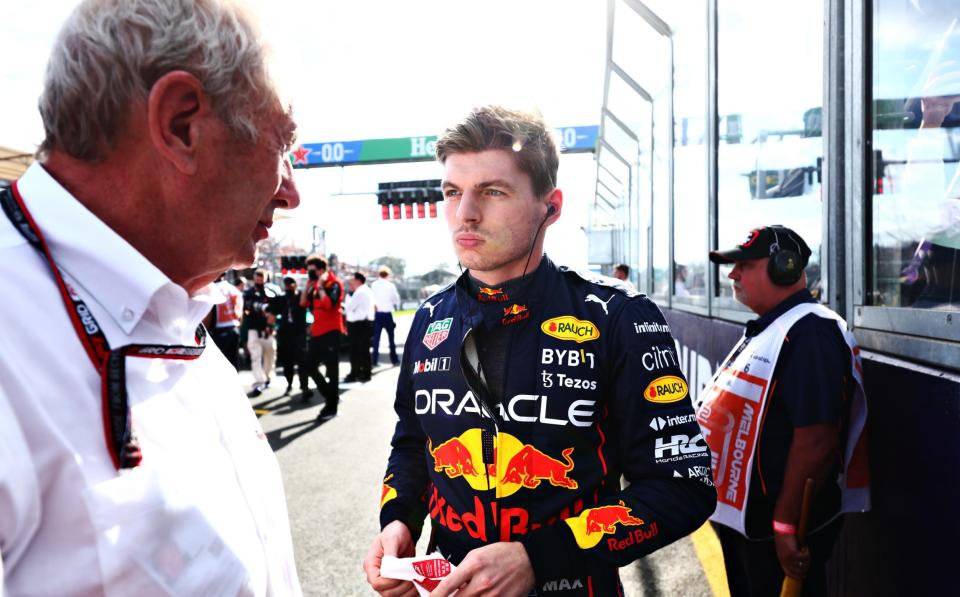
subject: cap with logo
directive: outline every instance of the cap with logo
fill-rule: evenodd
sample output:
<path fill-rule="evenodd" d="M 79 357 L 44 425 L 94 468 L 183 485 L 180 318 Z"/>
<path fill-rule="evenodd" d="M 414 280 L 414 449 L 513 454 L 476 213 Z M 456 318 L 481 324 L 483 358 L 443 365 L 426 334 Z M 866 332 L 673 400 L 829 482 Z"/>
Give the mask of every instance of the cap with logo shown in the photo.
<path fill-rule="evenodd" d="M 771 225 L 752 230 L 745 241 L 732 249 L 720 251 L 711 251 L 709 255 L 711 262 L 719 264 L 727 264 L 739 261 L 748 261 L 771 257 L 768 269 L 771 278 L 777 285 L 791 285 L 799 279 L 812 253 L 805 241 L 795 231 L 780 225 Z"/>

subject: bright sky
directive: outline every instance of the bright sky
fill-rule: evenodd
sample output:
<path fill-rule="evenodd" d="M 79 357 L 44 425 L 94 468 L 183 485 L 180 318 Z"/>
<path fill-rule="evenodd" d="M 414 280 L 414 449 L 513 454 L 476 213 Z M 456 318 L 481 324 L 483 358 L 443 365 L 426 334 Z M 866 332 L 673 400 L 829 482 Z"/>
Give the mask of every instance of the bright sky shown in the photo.
<path fill-rule="evenodd" d="M 605 50 L 605 2 L 573 0 L 423 0 L 400 2 L 386 0 L 288 1 L 282 13 L 265 0 L 258 3 L 273 8 L 262 24 L 274 43 L 278 63 L 294 103 L 302 143 L 436 134 L 475 105 L 499 103 L 513 107 L 539 109 L 554 127 L 597 124 L 601 107 Z M 388 253 L 406 258 L 410 273 L 424 272 L 441 263 L 456 263 L 442 220 L 382 221 L 374 196 L 334 194 L 375 191 L 377 182 L 441 178 L 437 163 L 411 164 L 298 170 L 295 175 L 304 201 L 292 219 L 276 223 L 272 235 L 308 246 L 313 225 L 326 229 L 327 250 L 349 261 L 366 261 Z M 32 152 L 43 136 L 36 108 L 46 59 L 60 24 L 77 2 L 66 0 L 36 2 L 0 0 L 0 98 L 0 144 Z M 565 192 L 564 216 L 549 232 L 546 251 L 558 261 L 583 267 L 586 259 L 586 240 L 579 228 L 587 225 L 587 205 L 592 200 L 595 169 L 591 154 L 563 157 L 559 185 Z"/>

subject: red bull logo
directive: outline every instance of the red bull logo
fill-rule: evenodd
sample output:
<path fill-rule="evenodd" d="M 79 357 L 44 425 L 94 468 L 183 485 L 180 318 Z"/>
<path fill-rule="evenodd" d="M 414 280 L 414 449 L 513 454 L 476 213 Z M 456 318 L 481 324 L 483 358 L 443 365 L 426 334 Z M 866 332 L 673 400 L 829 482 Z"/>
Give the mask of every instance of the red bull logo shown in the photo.
<path fill-rule="evenodd" d="M 382 510 L 383 506 L 391 500 L 397 497 L 397 493 L 396 489 L 387 484 L 393 478 L 392 474 L 384 479 L 382 490 L 380 506 Z"/>
<path fill-rule="evenodd" d="M 439 491 L 436 485 L 432 485 L 427 502 L 429 514 L 433 522 L 450 530 L 484 542 L 490 540 L 507 542 L 543 527 L 555 524 L 559 521 L 563 521 L 584 511 L 583 499 L 578 499 L 566 506 L 554 516 L 542 521 L 533 521 L 529 511 L 521 507 L 502 507 L 495 498 L 485 502 L 474 494 L 472 507 L 462 503 L 456 508 Z M 486 523 L 489 519 L 493 523 L 488 531 Z"/>
<path fill-rule="evenodd" d="M 569 489 L 577 489 L 578 483 L 567 475 L 575 467 L 571 455 L 574 449 L 570 448 L 563 450 L 562 455 L 566 463 L 561 462 L 548 456 L 531 445 L 526 445 L 523 449 L 511 458 L 506 467 L 506 471 L 501 479 L 501 483 L 520 484 L 524 487 L 534 489 L 538 487 L 543 480 L 549 481 L 552 485 Z"/>
<path fill-rule="evenodd" d="M 482 430 L 474 427 L 434 448 L 431 441 L 427 446 L 434 461 L 434 472 L 446 474 L 451 479 L 462 478 L 476 491 L 496 490 L 496 497 L 504 497 L 514 494 L 522 488 L 535 489 L 545 482 L 553 486 L 574 490 L 578 488 L 578 482 L 570 475 L 574 468 L 573 448 L 563 449 L 560 461 L 531 445 L 525 444 L 510 434 L 502 432 L 497 435 L 493 463 L 483 463 L 482 452 Z"/>
<path fill-rule="evenodd" d="M 481 287 L 478 293 L 478 300 L 481 302 L 505 302 L 509 300 L 509 295 L 500 289 Z"/>
<path fill-rule="evenodd" d="M 525 305 L 514 304 L 503 309 L 503 317 L 501 321 L 502 325 L 507 325 L 528 319 L 531 314 Z"/>
<path fill-rule="evenodd" d="M 578 545 L 583 549 L 589 549 L 599 544 L 605 534 L 613 534 L 617 532 L 617 525 L 634 526 L 640 526 L 645 524 L 643 520 L 630 514 L 632 509 L 625 506 L 624 502 L 620 500 L 619 505 L 604 506 L 588 509 L 575 518 L 570 518 L 565 521 L 570 527 L 574 534 Z M 653 533 L 651 537 L 656 534 L 655 524 L 647 531 Z"/>
<path fill-rule="evenodd" d="M 439 472 L 444 471 L 448 477 L 453 478 L 465 475 L 474 476 L 478 474 L 473 464 L 473 457 L 468 449 L 459 438 L 453 438 L 439 445 L 436 449 L 432 449 L 432 441 L 429 442 L 430 452 L 434 460 L 434 471 Z"/>

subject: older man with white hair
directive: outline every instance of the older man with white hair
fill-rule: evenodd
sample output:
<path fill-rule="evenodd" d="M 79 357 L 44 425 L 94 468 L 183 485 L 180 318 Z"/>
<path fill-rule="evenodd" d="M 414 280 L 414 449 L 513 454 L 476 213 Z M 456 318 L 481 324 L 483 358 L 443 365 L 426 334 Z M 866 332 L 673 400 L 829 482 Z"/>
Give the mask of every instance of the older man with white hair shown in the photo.
<path fill-rule="evenodd" d="M 49 59 L 40 109 L 46 133 L 36 163 L 9 189 L 0 194 L 0 276 L 7 280 L 0 350 L 0 595 L 300 595 L 279 467 L 231 365 L 206 337 L 200 320 L 223 298 L 213 282 L 223 270 L 252 263 L 257 242 L 267 237 L 276 208 L 295 208 L 300 201 L 287 156 L 296 127 L 270 76 L 266 49 L 251 17 L 232 2 L 212 0 L 88 0 L 79 5 L 64 24 Z"/>

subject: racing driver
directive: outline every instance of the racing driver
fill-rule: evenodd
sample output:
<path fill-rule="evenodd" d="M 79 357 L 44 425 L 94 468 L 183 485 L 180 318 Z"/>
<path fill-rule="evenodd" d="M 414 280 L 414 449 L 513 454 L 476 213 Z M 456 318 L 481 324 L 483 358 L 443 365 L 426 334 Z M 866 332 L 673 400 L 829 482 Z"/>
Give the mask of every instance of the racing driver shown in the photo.
<path fill-rule="evenodd" d="M 708 449 L 696 420 L 669 328 L 655 303 L 617 280 L 580 273 L 556 265 L 543 254 L 543 233 L 561 215 L 563 195 L 556 185 L 559 155 L 551 133 L 540 116 L 496 107 L 479 107 L 437 139 L 436 155 L 443 168 L 444 211 L 455 251 L 466 272 L 454 283 L 430 297 L 418 308 L 404 348 L 395 402 L 398 417 L 381 498 L 380 529 L 363 564 L 371 586 L 382 595 L 415 595 L 413 583 L 380 576 L 382 556 L 412 557 L 426 516 L 431 517 L 431 552 L 435 549 L 458 567 L 440 582 L 426 577 L 421 583 L 433 596 L 510 595 L 623 595 L 617 569 L 694 531 L 713 513 L 716 499 Z"/>

